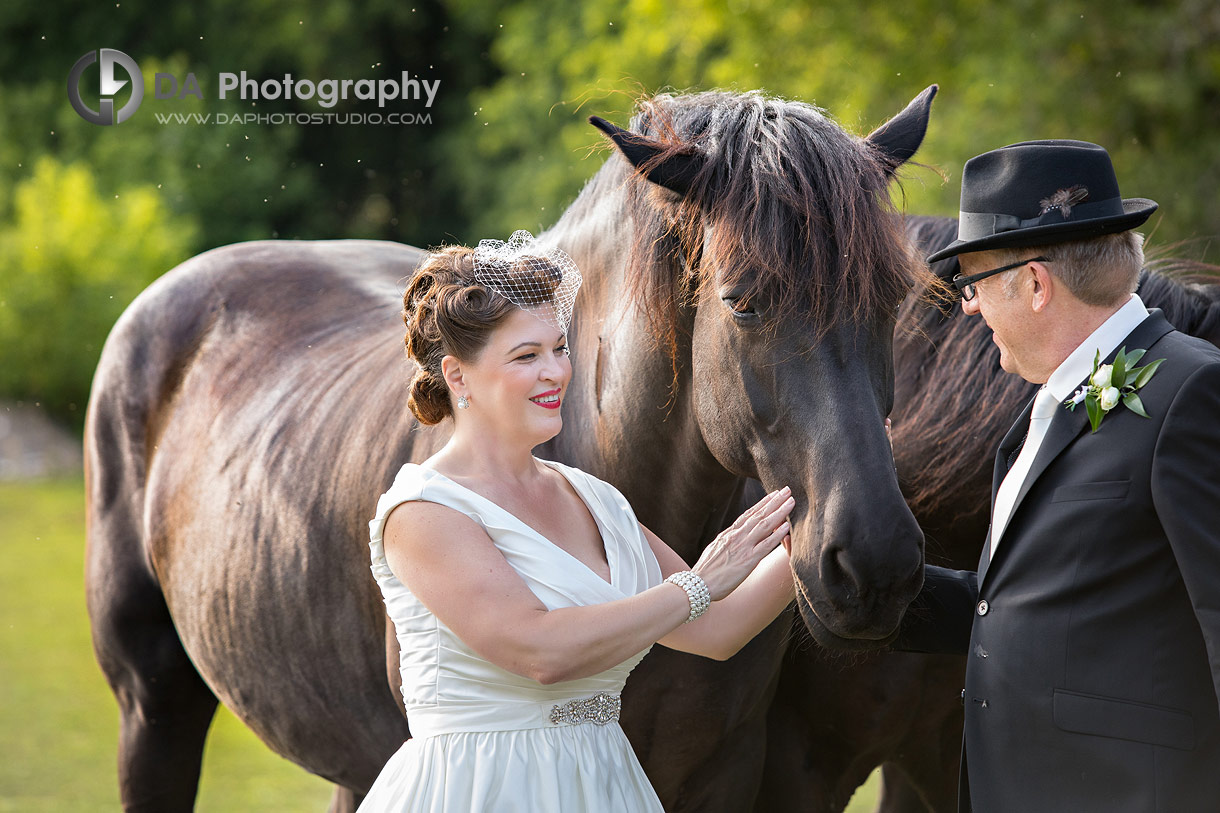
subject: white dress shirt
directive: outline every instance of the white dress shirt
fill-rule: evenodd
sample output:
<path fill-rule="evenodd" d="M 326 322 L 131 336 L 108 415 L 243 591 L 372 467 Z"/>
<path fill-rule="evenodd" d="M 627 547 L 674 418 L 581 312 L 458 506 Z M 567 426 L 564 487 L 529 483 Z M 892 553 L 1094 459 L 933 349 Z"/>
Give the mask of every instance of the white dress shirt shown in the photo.
<path fill-rule="evenodd" d="M 1018 457 L 1002 482 L 993 507 L 990 553 L 992 557 L 1011 516 L 1015 502 L 1051 421 L 1060 404 L 1070 398 L 1092 373 L 1092 364 L 1098 353 L 1103 360 L 1118 348 L 1120 343 L 1150 314 L 1137 294 L 1132 294 L 1129 300 L 1087 337 L 1056 369 L 1036 396 L 1029 432 Z"/>

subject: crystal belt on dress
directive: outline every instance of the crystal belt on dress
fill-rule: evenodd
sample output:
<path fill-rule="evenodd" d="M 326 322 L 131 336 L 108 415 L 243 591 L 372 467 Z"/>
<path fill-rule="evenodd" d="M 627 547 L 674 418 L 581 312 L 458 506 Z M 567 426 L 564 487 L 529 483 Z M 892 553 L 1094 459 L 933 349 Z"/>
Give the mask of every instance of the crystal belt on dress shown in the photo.
<path fill-rule="evenodd" d="M 555 725 L 567 724 L 571 725 L 590 722 L 602 725 L 619 720 L 621 708 L 621 695 L 602 692 L 588 698 L 572 700 L 553 706 L 549 716 L 550 722 Z"/>
<path fill-rule="evenodd" d="M 621 703 L 620 694 L 602 692 L 586 697 L 553 698 L 545 701 L 506 700 L 492 701 L 450 701 L 432 705 L 407 705 L 408 724 L 414 738 L 461 732 L 490 732 L 594 724 L 605 726 L 619 720 Z"/>

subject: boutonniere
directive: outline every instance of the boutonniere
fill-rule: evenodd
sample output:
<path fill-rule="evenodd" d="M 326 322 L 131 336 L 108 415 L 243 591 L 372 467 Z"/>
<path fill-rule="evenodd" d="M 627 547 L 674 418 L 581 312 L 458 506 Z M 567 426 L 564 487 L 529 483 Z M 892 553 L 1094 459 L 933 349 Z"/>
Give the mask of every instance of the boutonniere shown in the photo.
<path fill-rule="evenodd" d="M 1147 384 L 1165 359 L 1161 358 L 1143 367 L 1136 366 L 1146 351 L 1140 348 L 1127 354 L 1124 347 L 1119 349 L 1112 364 L 1100 365 L 1100 350 L 1095 356 L 1092 373 L 1088 382 L 1063 404 L 1072 411 L 1083 401 L 1091 424 L 1091 432 L 1096 432 L 1106 414 L 1117 406 L 1120 402 L 1137 415 L 1149 418 L 1136 391 Z"/>

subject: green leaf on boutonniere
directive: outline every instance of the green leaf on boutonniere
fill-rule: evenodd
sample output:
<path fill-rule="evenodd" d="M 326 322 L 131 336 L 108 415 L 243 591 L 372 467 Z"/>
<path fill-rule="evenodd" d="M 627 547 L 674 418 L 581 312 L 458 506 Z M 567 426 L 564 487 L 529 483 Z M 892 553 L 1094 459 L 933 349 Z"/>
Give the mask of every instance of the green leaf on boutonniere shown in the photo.
<path fill-rule="evenodd" d="M 1153 376 L 1161 364 L 1166 359 L 1162 358 L 1155 361 L 1138 370 L 1138 374 L 1133 385 L 1138 389 L 1143 387 Z"/>
<path fill-rule="evenodd" d="M 1092 432 L 1096 432 L 1105 413 L 1101 410 L 1099 398 L 1090 392 L 1086 397 L 1084 402 L 1090 423 Z"/>
<path fill-rule="evenodd" d="M 1126 382 L 1127 366 L 1127 359 L 1124 352 L 1125 348 L 1121 348 L 1118 352 L 1112 365 L 1111 386 L 1116 388 L 1120 388 L 1124 386 Z"/>
<path fill-rule="evenodd" d="M 1137 349 L 1126 355 L 1126 364 L 1129 369 L 1133 369 L 1146 352 L 1144 349 Z"/>
<path fill-rule="evenodd" d="M 1123 396 L 1123 403 L 1128 409 L 1136 414 L 1146 418 L 1150 417 L 1143 407 L 1141 399 L 1134 391 Z"/>

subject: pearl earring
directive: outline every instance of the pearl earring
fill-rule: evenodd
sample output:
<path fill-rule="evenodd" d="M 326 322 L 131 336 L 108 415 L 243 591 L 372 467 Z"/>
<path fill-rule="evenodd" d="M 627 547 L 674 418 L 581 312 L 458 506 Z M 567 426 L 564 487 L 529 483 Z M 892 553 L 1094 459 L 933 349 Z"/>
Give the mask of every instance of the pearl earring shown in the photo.
<path fill-rule="evenodd" d="M 461 395 L 457 400 L 457 407 L 460 409 L 469 409 L 470 403 L 466 395 Z"/>

